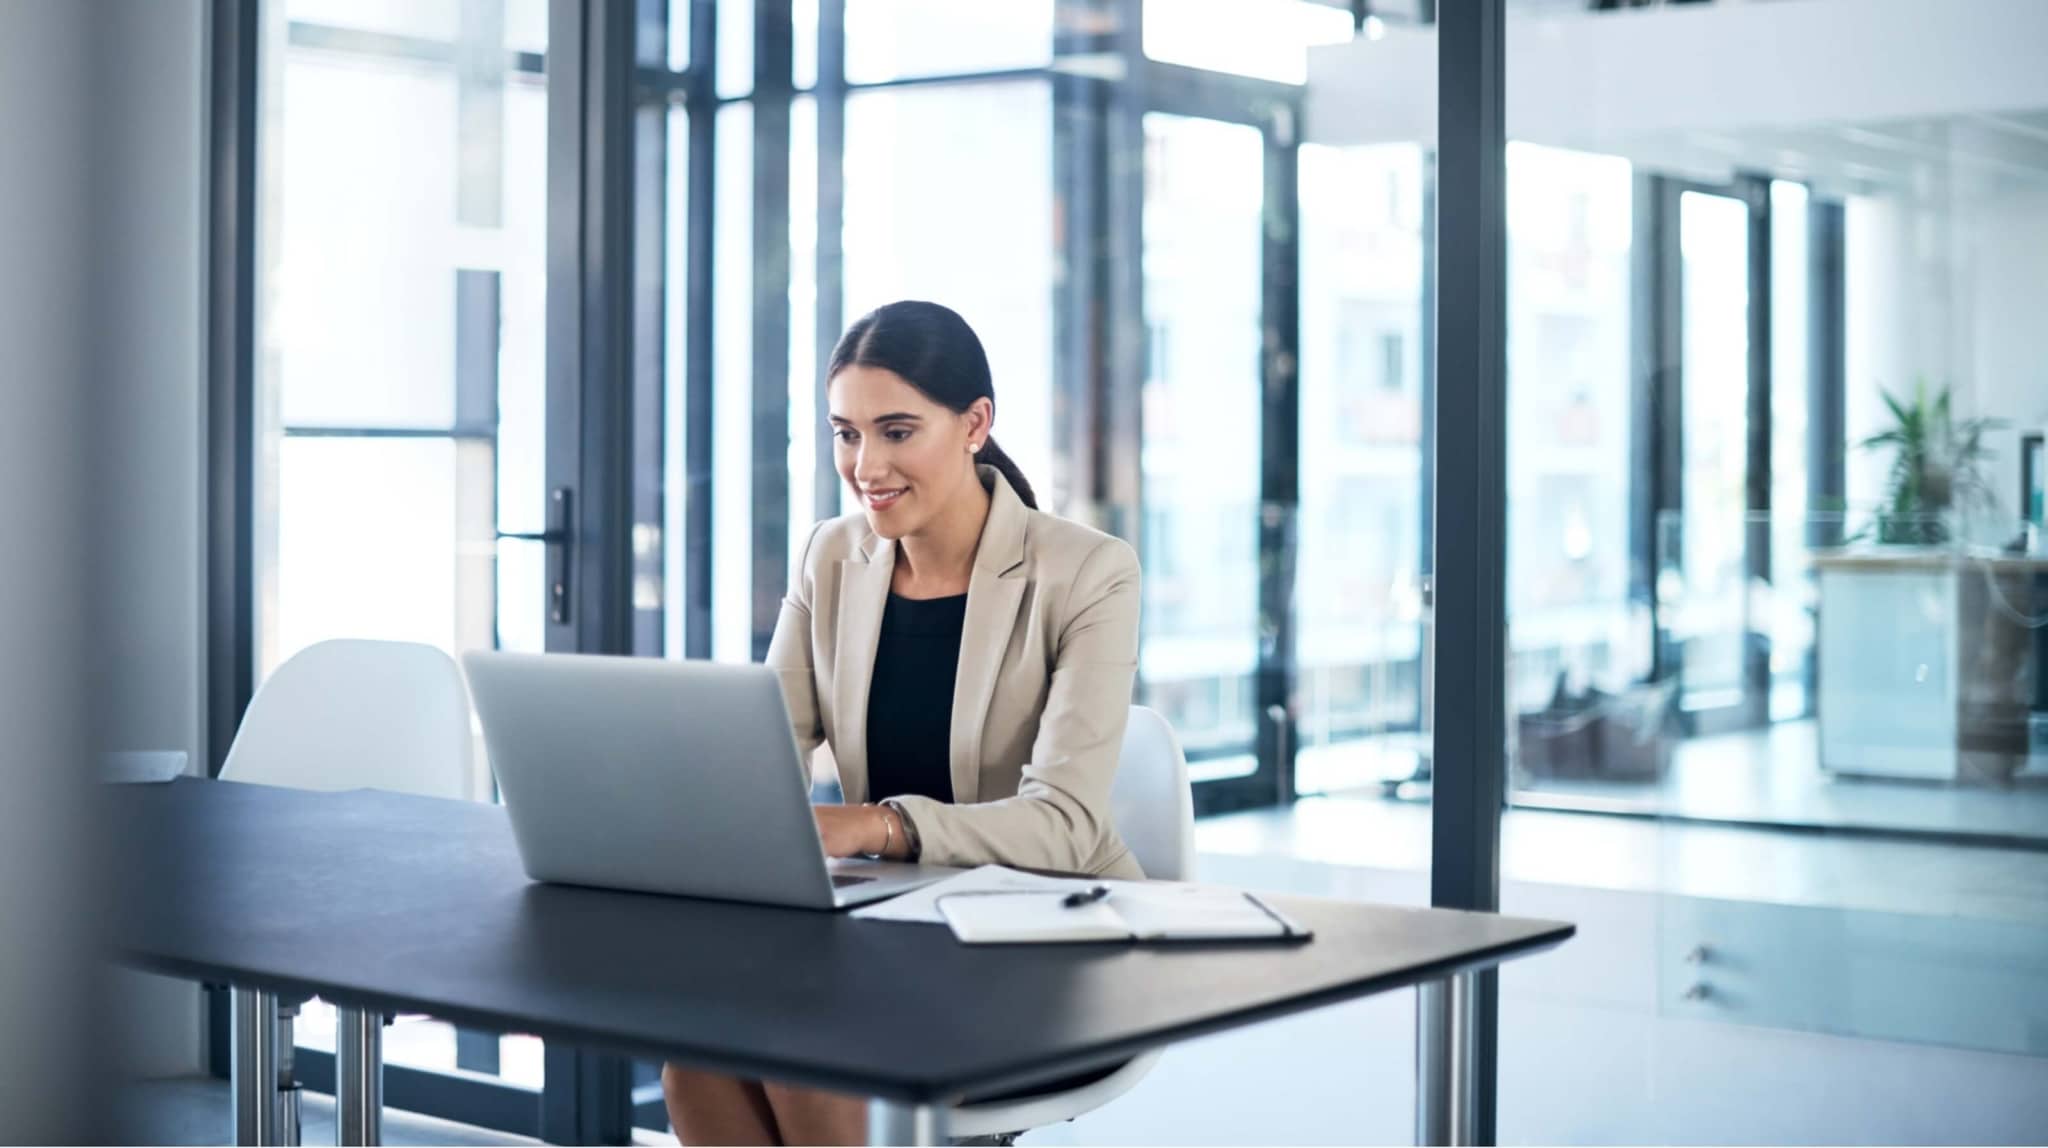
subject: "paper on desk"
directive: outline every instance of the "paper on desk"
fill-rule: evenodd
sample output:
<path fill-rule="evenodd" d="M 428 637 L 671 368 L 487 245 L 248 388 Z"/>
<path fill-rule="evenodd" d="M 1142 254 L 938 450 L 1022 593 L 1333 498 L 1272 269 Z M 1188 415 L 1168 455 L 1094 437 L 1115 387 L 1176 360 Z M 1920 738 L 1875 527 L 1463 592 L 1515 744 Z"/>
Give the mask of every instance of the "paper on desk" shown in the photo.
<path fill-rule="evenodd" d="M 1101 883 L 1116 888 L 1129 882 L 1047 877 L 989 864 L 884 901 L 853 910 L 850 915 L 856 919 L 939 924 L 945 923 L 936 906 L 939 897 L 964 892 L 1026 892 L 1055 890 L 1088 889 Z"/>

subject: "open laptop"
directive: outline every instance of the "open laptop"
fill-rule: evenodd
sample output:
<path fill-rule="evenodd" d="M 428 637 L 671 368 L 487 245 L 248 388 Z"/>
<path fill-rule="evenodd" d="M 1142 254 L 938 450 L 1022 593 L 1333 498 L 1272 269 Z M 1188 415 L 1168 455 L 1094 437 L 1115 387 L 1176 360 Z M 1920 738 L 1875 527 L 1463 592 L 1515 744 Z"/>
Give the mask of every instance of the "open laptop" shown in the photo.
<path fill-rule="evenodd" d="M 843 908 L 889 897 L 950 875 L 956 870 L 903 863 L 825 859 L 809 802 L 808 785 L 775 672 L 766 667 L 639 658 L 470 652 L 463 661 L 493 768 L 526 872 L 534 880 L 820 909 Z"/>

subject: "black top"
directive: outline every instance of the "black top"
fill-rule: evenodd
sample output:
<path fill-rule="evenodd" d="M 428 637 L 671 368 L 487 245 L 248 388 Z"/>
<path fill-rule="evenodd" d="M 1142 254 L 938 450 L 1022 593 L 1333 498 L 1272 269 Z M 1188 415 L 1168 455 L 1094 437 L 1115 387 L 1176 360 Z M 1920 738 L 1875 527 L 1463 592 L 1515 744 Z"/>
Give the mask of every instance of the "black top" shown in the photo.
<path fill-rule="evenodd" d="M 1291 944 L 961 946 L 944 927 L 852 919 L 848 914 L 530 883 L 522 871 L 505 811 L 495 806 L 364 790 L 326 793 L 186 778 L 168 784 L 111 786 L 105 838 L 122 844 L 111 874 L 122 894 L 101 917 L 120 960 L 170 975 L 310 996 L 378 1012 L 425 1012 L 452 1023 L 733 1074 L 907 1102 L 942 1101 L 1061 1078 L 1188 1038 L 1433 979 L 1549 948 L 1573 934 L 1572 925 L 1504 916 L 1291 897 L 1269 899 L 1315 932 L 1314 940 Z"/>
<path fill-rule="evenodd" d="M 914 794 L 946 803 L 954 799 L 950 767 L 950 728 L 967 595 L 912 600 L 892 593 L 887 600 L 871 675 L 866 734 L 870 799 L 875 800 Z"/>

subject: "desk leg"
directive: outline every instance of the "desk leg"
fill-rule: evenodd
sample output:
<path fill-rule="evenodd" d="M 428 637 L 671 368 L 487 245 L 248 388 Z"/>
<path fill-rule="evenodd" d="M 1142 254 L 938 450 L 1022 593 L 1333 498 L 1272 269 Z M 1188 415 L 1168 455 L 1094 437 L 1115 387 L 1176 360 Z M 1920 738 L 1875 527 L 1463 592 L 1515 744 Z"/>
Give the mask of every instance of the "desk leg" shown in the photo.
<path fill-rule="evenodd" d="M 289 1148 L 297 1148 L 301 1143 L 301 1114 L 302 1089 L 295 1078 L 295 1026 L 302 1002 L 280 1000 L 277 1007 L 276 1036 L 277 1058 L 277 1137 L 274 1143 Z"/>
<path fill-rule="evenodd" d="M 875 1099 L 868 1102 L 868 1145 L 909 1146 L 939 1145 L 947 1142 L 946 1122 L 947 1111 L 942 1105 L 904 1104 Z"/>
<path fill-rule="evenodd" d="M 1416 1144 L 1430 1146 L 1459 1146 L 1475 1144 L 1477 1109 L 1472 1085 L 1477 974 L 1469 972 L 1418 986 Z"/>
<path fill-rule="evenodd" d="M 239 988 L 233 990 L 232 1076 L 235 1099 L 235 1133 L 238 1146 L 279 1145 L 279 1109 L 277 1087 L 279 1064 L 277 1037 L 277 998 L 273 993 Z"/>
<path fill-rule="evenodd" d="M 382 1073 L 381 1045 L 383 1020 L 382 1014 L 360 1009 L 337 1007 L 336 1112 L 337 1145 L 381 1145 Z"/>

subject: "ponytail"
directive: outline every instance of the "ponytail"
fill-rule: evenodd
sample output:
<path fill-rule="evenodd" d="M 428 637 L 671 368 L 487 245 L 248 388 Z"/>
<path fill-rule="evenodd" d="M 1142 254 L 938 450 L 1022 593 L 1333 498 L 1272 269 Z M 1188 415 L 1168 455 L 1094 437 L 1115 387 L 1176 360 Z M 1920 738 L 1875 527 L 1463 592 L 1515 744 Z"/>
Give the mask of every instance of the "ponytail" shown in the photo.
<path fill-rule="evenodd" d="M 977 457 L 979 461 L 992 467 L 1000 473 L 1026 507 L 1035 510 L 1040 509 L 1033 489 L 1019 467 L 996 442 L 992 436 L 984 441 Z"/>

